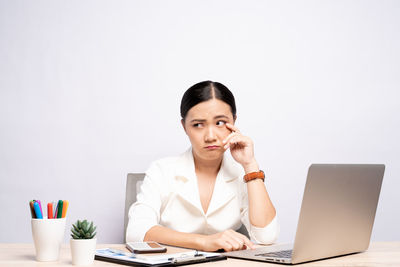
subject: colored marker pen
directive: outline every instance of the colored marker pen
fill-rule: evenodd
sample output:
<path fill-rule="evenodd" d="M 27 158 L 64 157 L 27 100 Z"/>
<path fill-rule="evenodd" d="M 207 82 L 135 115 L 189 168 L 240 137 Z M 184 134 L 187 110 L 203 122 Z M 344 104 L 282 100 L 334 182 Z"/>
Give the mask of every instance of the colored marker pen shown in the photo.
<path fill-rule="evenodd" d="M 43 212 L 40 200 L 37 200 L 37 201 L 39 205 L 40 210 L 43 217 L 44 212 L 43 214 Z"/>
<path fill-rule="evenodd" d="M 60 199 L 58 203 L 57 218 L 62 218 L 63 205 L 63 201 L 61 200 Z"/>
<path fill-rule="evenodd" d="M 53 219 L 53 205 L 52 203 L 48 203 L 47 205 L 47 209 L 48 219 Z"/>
<path fill-rule="evenodd" d="M 36 218 L 36 215 L 34 209 L 34 200 L 33 200 L 29 202 L 30 207 L 31 215 L 32 218 Z"/>
<path fill-rule="evenodd" d="M 53 218 L 56 218 L 56 213 L 57 207 L 56 202 L 53 201 L 52 203 L 53 207 Z"/>
<path fill-rule="evenodd" d="M 64 200 L 63 203 L 62 218 L 65 218 L 66 216 L 67 211 L 69 203 L 67 200 Z"/>
<path fill-rule="evenodd" d="M 34 202 L 34 208 L 36 215 L 37 219 L 43 219 L 43 217 L 41 212 L 40 207 L 38 203 L 39 202 Z"/>

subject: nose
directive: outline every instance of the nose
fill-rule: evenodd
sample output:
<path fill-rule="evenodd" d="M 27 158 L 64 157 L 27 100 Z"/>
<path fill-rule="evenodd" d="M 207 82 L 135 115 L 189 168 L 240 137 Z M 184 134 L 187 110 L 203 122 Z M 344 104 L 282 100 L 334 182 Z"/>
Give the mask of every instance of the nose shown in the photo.
<path fill-rule="evenodd" d="M 216 130 L 212 128 L 214 127 L 208 127 L 205 132 L 204 140 L 206 143 L 215 142 L 217 138 L 215 131 Z"/>

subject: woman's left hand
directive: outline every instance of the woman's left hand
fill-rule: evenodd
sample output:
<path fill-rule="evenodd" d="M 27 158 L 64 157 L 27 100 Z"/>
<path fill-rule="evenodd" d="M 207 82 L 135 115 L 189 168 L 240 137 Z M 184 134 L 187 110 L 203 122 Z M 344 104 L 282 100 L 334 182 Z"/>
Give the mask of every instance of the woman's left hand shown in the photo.
<path fill-rule="evenodd" d="M 250 168 L 254 169 L 250 171 L 257 171 L 258 166 L 255 159 L 254 154 L 254 148 L 253 141 L 249 137 L 242 135 L 237 127 L 229 123 L 226 123 L 226 127 L 232 132 L 223 140 L 224 149 L 228 149 L 229 147 L 233 158 L 244 167 L 245 170 Z"/>

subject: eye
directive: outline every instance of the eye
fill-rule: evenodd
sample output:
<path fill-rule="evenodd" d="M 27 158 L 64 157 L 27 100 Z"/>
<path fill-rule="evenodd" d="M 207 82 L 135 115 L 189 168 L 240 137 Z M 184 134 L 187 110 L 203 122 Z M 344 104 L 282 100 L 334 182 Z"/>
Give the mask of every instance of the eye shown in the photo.
<path fill-rule="evenodd" d="M 220 120 L 221 121 L 217 121 L 216 125 L 218 126 L 222 126 L 226 124 L 226 121 Z"/>
<path fill-rule="evenodd" d="M 202 123 L 196 123 L 192 125 L 192 126 L 196 128 L 200 128 L 202 125 Z"/>

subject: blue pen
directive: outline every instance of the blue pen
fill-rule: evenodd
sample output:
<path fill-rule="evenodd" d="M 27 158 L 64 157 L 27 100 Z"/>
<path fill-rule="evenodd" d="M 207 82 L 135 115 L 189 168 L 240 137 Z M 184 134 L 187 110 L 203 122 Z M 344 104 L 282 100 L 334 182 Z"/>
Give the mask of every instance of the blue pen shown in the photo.
<path fill-rule="evenodd" d="M 40 211 L 42 215 L 44 214 L 42 208 L 40 200 L 37 200 L 37 201 L 39 205 Z"/>
<path fill-rule="evenodd" d="M 38 203 L 38 202 L 35 201 L 33 207 L 34 205 L 34 208 L 37 220 L 38 219 L 43 219 L 42 213 L 41 212 L 40 207 Z"/>

